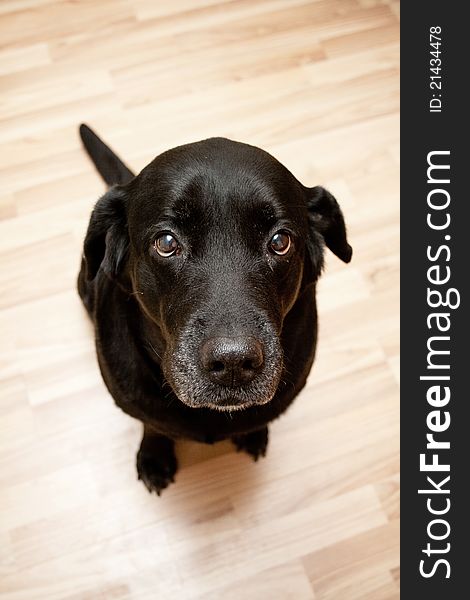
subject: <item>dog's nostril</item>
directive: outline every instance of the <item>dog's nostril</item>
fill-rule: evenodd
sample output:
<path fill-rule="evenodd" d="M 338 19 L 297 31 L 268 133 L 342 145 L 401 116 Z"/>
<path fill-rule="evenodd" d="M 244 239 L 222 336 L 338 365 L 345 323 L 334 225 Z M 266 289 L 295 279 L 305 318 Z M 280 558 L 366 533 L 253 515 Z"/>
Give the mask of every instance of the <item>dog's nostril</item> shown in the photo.
<path fill-rule="evenodd" d="M 211 370 L 215 372 L 219 372 L 224 370 L 225 366 L 223 362 L 221 361 L 214 361 L 211 366 Z"/>
<path fill-rule="evenodd" d="M 250 359 L 246 360 L 242 363 L 242 369 L 247 370 L 253 370 L 255 367 L 253 361 Z"/>

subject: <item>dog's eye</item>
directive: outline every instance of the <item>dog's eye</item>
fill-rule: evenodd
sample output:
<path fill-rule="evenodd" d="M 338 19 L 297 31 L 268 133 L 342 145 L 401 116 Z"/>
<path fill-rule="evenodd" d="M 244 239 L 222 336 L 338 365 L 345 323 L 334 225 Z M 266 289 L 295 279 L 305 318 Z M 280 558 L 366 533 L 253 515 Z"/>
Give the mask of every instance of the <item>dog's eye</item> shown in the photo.
<path fill-rule="evenodd" d="M 154 242 L 153 246 L 156 251 L 160 256 L 164 257 L 168 257 L 179 253 L 180 249 L 179 244 L 177 240 L 173 235 L 168 233 L 161 234 Z"/>
<path fill-rule="evenodd" d="M 271 239 L 269 245 L 271 251 L 278 255 L 284 255 L 288 253 L 290 249 L 291 245 L 291 239 L 288 233 L 282 231 L 278 231 Z"/>

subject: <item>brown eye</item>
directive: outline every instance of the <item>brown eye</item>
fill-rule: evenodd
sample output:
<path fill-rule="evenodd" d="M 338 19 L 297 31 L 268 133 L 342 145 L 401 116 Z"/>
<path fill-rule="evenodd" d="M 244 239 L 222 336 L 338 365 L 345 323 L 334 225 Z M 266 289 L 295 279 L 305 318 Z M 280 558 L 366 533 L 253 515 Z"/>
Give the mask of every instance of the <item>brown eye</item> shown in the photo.
<path fill-rule="evenodd" d="M 180 248 L 177 239 L 173 235 L 168 233 L 165 233 L 161 235 L 154 241 L 153 246 L 156 251 L 160 256 L 164 257 L 168 257 L 178 253 Z"/>
<path fill-rule="evenodd" d="M 270 239 L 269 247 L 271 251 L 278 255 L 283 255 L 287 254 L 290 249 L 291 245 L 291 239 L 289 235 L 285 232 L 279 231 Z"/>

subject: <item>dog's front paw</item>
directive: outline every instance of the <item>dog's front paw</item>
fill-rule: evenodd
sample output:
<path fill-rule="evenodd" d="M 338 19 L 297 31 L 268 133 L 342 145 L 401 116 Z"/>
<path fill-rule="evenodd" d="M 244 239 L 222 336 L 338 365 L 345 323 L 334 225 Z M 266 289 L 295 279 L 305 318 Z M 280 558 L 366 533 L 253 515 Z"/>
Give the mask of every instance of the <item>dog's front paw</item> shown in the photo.
<path fill-rule="evenodd" d="M 137 456 L 137 467 L 138 479 L 142 480 L 149 492 L 156 492 L 159 496 L 162 490 L 172 483 L 177 470 L 177 462 L 172 441 L 162 436 L 153 437 L 149 440 L 145 435 Z"/>
<path fill-rule="evenodd" d="M 238 451 L 244 451 L 251 455 L 256 462 L 259 457 L 265 456 L 268 443 L 268 428 L 264 426 L 264 428 L 245 434 L 238 435 L 231 438 Z"/>

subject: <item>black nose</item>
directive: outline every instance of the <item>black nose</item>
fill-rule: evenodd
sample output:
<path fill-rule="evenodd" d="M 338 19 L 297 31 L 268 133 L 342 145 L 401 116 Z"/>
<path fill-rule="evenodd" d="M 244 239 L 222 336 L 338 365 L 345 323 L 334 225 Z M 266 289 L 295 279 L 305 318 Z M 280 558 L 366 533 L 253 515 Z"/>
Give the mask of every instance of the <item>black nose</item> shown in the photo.
<path fill-rule="evenodd" d="M 201 364 L 211 380 L 219 384 L 233 387 L 242 385 L 250 382 L 261 368 L 264 362 L 263 349 L 261 343 L 252 337 L 214 337 L 205 341 L 202 346 L 200 352 Z"/>

